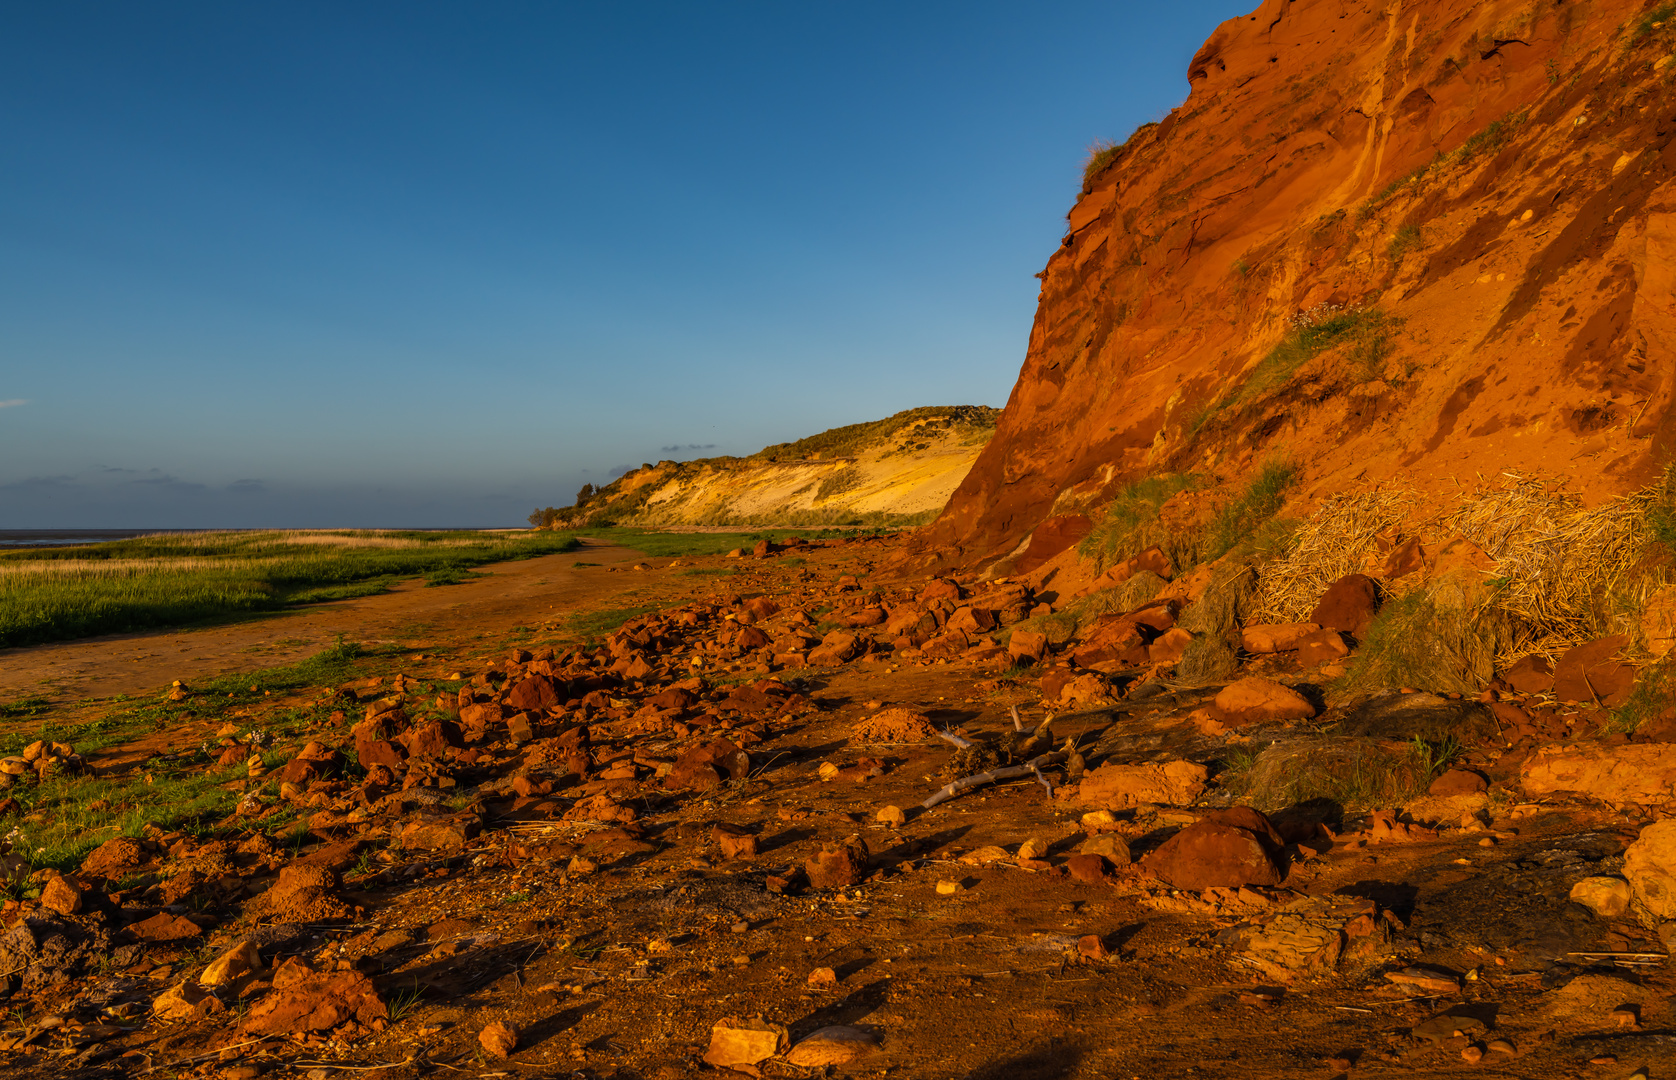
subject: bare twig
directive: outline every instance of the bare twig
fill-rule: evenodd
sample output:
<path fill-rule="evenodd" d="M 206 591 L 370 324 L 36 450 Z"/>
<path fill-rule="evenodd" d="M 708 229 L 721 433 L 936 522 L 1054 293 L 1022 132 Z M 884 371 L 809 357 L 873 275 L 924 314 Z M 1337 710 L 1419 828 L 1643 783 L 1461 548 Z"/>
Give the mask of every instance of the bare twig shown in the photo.
<path fill-rule="evenodd" d="M 1014 730 L 1020 732 L 1025 729 L 1021 721 L 1016 704 L 1011 706 L 1011 715 L 1014 725 Z"/>
<path fill-rule="evenodd" d="M 969 740 L 955 734 L 952 731 L 945 728 L 942 732 L 937 732 L 938 736 L 948 741 L 960 749 L 970 749 L 974 744 Z"/>
<path fill-rule="evenodd" d="M 1046 780 L 1040 776 L 1039 770 L 1042 766 L 1062 762 L 1066 756 L 1064 751 L 1054 751 L 1036 757 L 1021 765 L 1004 767 L 956 780 L 933 794 L 921 804 L 923 809 L 930 809 L 965 792 L 987 784 L 1002 780 L 1020 778 L 1034 775 L 1051 789 Z"/>

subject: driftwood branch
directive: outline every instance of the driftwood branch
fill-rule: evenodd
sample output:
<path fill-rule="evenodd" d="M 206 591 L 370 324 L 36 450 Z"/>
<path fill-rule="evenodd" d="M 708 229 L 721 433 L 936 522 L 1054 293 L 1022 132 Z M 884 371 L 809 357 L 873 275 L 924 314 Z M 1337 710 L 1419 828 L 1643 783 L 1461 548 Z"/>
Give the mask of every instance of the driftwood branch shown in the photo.
<path fill-rule="evenodd" d="M 1003 780 L 1033 776 L 1052 792 L 1051 784 L 1040 774 L 1040 769 L 1044 766 L 1062 762 L 1066 756 L 1064 751 L 1056 751 L 1040 755 L 1021 765 L 1008 766 L 956 780 L 933 794 L 921 804 L 923 809 L 929 810 L 939 804 L 978 787 Z"/>
<path fill-rule="evenodd" d="M 948 741 L 960 749 L 969 749 L 974 745 L 971 741 L 953 733 L 951 730 L 946 729 L 937 733 L 939 737 Z"/>
<path fill-rule="evenodd" d="M 1025 730 L 1019 715 L 1016 704 L 1011 706 L 1011 715 L 1014 725 L 1015 732 L 1021 732 Z"/>

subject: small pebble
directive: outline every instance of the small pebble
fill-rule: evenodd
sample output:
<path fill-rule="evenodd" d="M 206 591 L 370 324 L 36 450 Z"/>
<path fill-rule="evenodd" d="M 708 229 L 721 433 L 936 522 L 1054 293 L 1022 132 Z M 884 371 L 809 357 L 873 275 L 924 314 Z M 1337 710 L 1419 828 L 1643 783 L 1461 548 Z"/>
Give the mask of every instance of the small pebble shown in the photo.
<path fill-rule="evenodd" d="M 1461 1050 L 1461 1055 L 1464 1060 L 1469 1063 L 1474 1064 L 1478 1063 L 1484 1057 L 1484 1051 L 1475 1045 L 1470 1045 Z"/>
<path fill-rule="evenodd" d="M 952 895 L 962 891 L 961 883 L 952 881 L 943 880 L 936 883 L 936 890 L 939 895 Z"/>
<path fill-rule="evenodd" d="M 1496 1039 L 1490 1041 L 1487 1045 L 1488 1051 L 1512 1055 L 1515 1051 L 1515 1047 L 1511 1042 L 1505 1039 Z"/>
<path fill-rule="evenodd" d="M 1588 1064 L 1602 1066 L 1616 1064 L 1617 1060 L 1616 1055 L 1607 1054 L 1603 1054 L 1590 1058 Z"/>
<path fill-rule="evenodd" d="M 1492 837 L 1486 837 L 1479 840 L 1478 845 L 1482 847 L 1492 847 L 1496 845 L 1497 841 Z"/>
<path fill-rule="evenodd" d="M 748 932 L 750 925 L 746 922 L 737 922 L 731 925 L 731 930 L 733 933 L 740 934 Z"/>

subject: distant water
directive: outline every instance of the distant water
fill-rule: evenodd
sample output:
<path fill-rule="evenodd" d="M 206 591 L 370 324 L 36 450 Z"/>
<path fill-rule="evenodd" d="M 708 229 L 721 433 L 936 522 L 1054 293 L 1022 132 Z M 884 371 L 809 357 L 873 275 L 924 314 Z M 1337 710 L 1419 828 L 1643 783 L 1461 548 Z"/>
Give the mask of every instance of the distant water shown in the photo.
<path fill-rule="evenodd" d="M 27 547 L 45 547 L 93 544 L 126 539 L 156 532 L 158 530 L 130 530 L 85 529 L 81 530 L 0 530 L 0 549 Z"/>

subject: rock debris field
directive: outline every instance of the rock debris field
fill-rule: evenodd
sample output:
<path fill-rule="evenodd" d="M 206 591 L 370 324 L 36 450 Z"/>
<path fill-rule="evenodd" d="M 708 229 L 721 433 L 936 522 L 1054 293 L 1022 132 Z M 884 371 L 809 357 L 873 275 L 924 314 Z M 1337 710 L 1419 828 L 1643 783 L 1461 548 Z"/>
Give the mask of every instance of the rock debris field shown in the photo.
<path fill-rule="evenodd" d="M 1174 667 L 1193 636 L 1177 627 L 1206 587 L 1188 579 L 1057 642 L 1041 626 L 1058 601 L 1041 580 L 901 579 L 885 573 L 897 540 L 806 542 L 617 571 L 654 594 L 699 570 L 715 592 L 638 612 L 591 639 L 555 622 L 489 641 L 470 629 L 362 657 L 351 680 L 238 697 L 180 684 L 153 693 L 168 722 L 91 750 L 65 725 L 2 761 L 14 823 L 51 824 L 30 790 L 162 775 L 171 762 L 217 776 L 229 806 L 167 828 L 117 817 L 75 866 L 41 867 L 14 834 L 0 951 L 3 1069 L 33 1076 L 676 1078 L 695 1075 L 955 1077 L 1349 1076 L 1658 1077 L 1676 1068 L 1666 953 L 1676 922 L 1675 713 L 1615 735 L 1604 721 L 1635 673 L 1610 641 L 1513 666 L 1477 698 L 1398 686 L 1330 705 L 1323 688 L 1353 660 L 1380 593 L 1358 574 L 1330 586 L 1309 623 L 1240 627 L 1239 670 L 1206 686 L 1178 681 Z M 84 721 L 132 702 L 86 705 Z"/>

